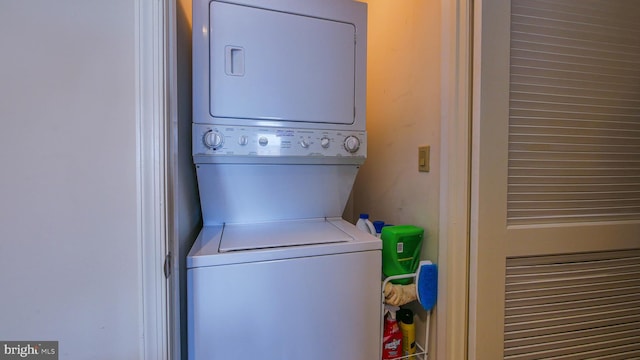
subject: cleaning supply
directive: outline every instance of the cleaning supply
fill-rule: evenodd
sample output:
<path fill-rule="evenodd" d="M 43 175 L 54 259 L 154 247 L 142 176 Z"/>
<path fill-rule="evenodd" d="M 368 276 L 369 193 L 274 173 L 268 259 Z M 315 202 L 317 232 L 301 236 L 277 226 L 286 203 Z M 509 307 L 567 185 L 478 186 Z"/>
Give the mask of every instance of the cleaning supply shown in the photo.
<path fill-rule="evenodd" d="M 407 304 L 410 302 L 417 300 L 416 288 L 415 284 L 404 285 L 394 284 L 389 283 L 391 282 L 386 282 L 383 289 L 384 299 L 384 303 L 390 305 L 395 306 L 399 306 Z"/>
<path fill-rule="evenodd" d="M 392 284 L 393 278 L 386 279 L 383 283 L 383 287 L 384 303 L 393 306 L 401 306 L 413 301 L 418 300 L 425 310 L 429 311 L 434 306 L 437 299 L 437 285 L 438 281 L 437 266 L 430 261 L 424 260 L 419 263 L 418 271 L 414 274 L 408 275 L 397 275 L 395 276 L 407 277 L 416 279 L 415 283 L 406 285 Z"/>
<path fill-rule="evenodd" d="M 397 307 L 393 307 L 385 306 L 386 313 L 384 321 L 382 359 L 384 360 L 397 358 L 402 356 L 402 341 L 403 337 L 395 316 Z"/>
<path fill-rule="evenodd" d="M 376 231 L 374 226 L 369 219 L 369 214 L 363 213 L 361 213 L 358 220 L 356 223 L 356 227 L 359 229 L 372 235 L 376 235 Z"/>
<path fill-rule="evenodd" d="M 382 229 L 385 225 L 384 221 L 376 220 L 378 221 L 373 221 L 373 225 L 375 229 L 375 236 L 379 238 L 381 237 L 381 233 Z"/>
<path fill-rule="evenodd" d="M 416 288 L 417 298 L 419 302 L 426 311 L 430 311 L 435 305 L 437 299 L 438 275 L 437 266 L 430 261 L 426 260 L 419 263 L 419 270 L 416 276 Z"/>
<path fill-rule="evenodd" d="M 412 355 L 416 353 L 415 330 L 415 326 L 413 312 L 409 309 L 400 309 L 396 314 L 399 324 L 402 335 L 402 342 L 403 356 L 407 356 Z M 415 359 L 414 355 L 407 358 L 408 359 Z"/>
<path fill-rule="evenodd" d="M 426 354 L 429 354 L 430 325 L 431 313 L 437 301 L 438 281 L 438 273 L 437 266 L 430 261 L 425 260 L 419 262 L 417 272 L 410 274 L 399 274 L 386 278 L 383 282 L 384 295 L 385 309 L 389 308 L 393 305 L 403 305 L 409 302 L 417 299 L 424 309 L 427 315 L 425 329 L 424 347 L 420 349 Z M 415 284 L 403 285 L 389 283 L 397 278 L 415 278 Z M 406 315 L 398 314 L 401 327 Z"/>
<path fill-rule="evenodd" d="M 430 326 L 431 312 L 437 301 L 438 281 L 438 275 L 437 266 L 429 261 L 425 260 L 420 262 L 418 271 L 416 275 L 417 298 L 419 302 L 427 312 L 424 352 L 428 354 L 429 348 L 429 340 Z"/>
<path fill-rule="evenodd" d="M 394 226 L 385 226 L 382 228 L 381 237 L 383 243 L 382 254 L 382 267 L 383 273 L 386 277 L 396 275 L 415 273 L 419 265 L 421 248 L 424 233 L 424 229 L 411 225 L 398 225 Z M 393 284 L 407 284 L 411 283 L 411 278 L 392 280 Z"/>

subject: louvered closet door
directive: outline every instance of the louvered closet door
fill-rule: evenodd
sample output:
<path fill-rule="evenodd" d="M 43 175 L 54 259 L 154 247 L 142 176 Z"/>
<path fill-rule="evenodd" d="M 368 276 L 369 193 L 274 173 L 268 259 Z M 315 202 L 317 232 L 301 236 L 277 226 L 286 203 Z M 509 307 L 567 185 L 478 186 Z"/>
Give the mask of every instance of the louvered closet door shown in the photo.
<path fill-rule="evenodd" d="M 635 0 L 483 0 L 475 3 L 473 88 L 471 233 L 469 339 L 470 359 L 640 359 L 640 19 L 640 3 Z"/>

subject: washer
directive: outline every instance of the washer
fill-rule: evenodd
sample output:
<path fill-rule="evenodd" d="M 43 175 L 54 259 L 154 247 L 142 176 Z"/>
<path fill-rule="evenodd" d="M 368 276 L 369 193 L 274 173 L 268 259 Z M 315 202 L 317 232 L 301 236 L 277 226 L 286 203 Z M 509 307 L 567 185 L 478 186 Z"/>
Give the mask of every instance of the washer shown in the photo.
<path fill-rule="evenodd" d="M 187 258 L 189 339 L 189 359 L 243 359 L 369 360 L 379 358 L 380 301 L 381 285 L 379 271 L 381 267 L 380 240 L 362 232 L 341 218 L 321 219 L 212 226 L 204 227 Z"/>

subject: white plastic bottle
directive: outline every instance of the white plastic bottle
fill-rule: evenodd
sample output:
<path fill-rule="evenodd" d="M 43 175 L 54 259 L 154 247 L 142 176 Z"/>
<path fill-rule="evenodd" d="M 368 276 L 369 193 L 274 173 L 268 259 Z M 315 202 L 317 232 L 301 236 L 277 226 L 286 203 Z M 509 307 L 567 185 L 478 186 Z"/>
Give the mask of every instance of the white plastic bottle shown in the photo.
<path fill-rule="evenodd" d="M 375 236 L 376 232 L 375 228 L 371 221 L 369 219 L 369 214 L 363 213 L 361 213 L 359 218 L 356 224 L 356 227 L 361 230 Z"/>

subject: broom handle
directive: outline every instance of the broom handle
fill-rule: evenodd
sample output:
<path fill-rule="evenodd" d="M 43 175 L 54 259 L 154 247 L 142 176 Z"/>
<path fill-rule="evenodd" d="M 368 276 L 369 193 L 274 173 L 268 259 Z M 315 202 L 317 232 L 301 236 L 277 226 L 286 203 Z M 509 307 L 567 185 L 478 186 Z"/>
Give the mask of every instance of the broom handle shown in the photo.
<path fill-rule="evenodd" d="M 430 309 L 427 313 L 426 327 L 425 332 L 425 339 L 424 346 L 425 358 L 423 359 L 427 360 L 429 357 L 429 343 L 430 325 L 431 311 Z"/>

